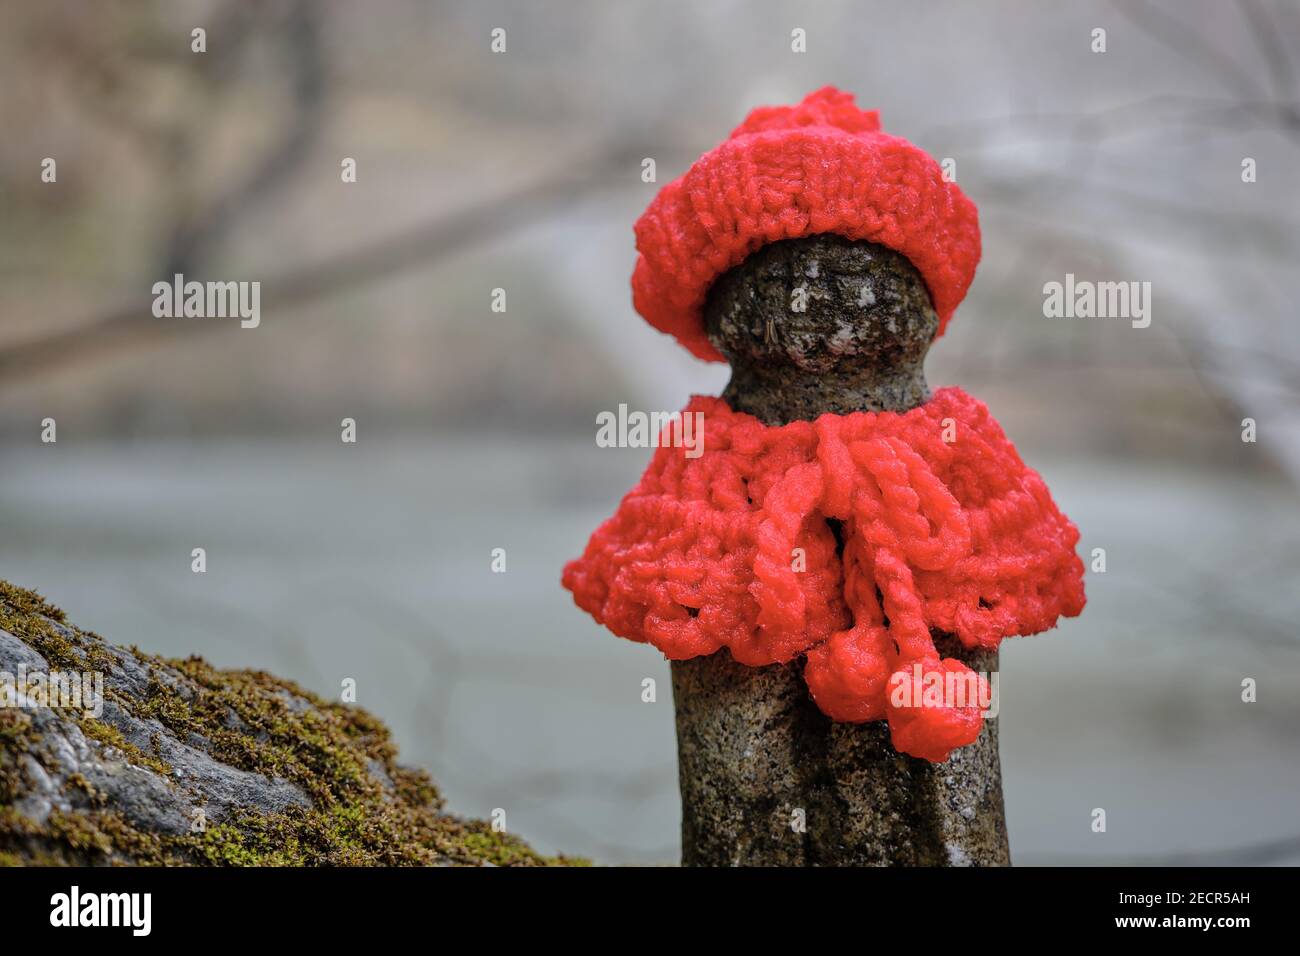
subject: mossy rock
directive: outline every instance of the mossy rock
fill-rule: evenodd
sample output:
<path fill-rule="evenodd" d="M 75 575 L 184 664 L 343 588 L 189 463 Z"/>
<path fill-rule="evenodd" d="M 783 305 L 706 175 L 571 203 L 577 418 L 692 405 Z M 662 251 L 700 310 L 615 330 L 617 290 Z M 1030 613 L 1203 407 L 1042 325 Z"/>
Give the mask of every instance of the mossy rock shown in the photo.
<path fill-rule="evenodd" d="M 0 709 L 0 865 L 47 864 L 89 865 L 571 865 L 579 861 L 541 856 L 522 841 L 487 824 L 445 814 L 439 792 L 425 773 L 400 766 L 388 731 L 380 721 L 359 708 L 326 701 L 288 681 L 259 671 L 219 671 L 197 657 L 174 661 L 118 647 L 67 622 L 64 613 L 37 594 L 0 580 L 0 696 L 20 673 L 102 674 L 102 712 L 16 703 L 13 693 Z"/>

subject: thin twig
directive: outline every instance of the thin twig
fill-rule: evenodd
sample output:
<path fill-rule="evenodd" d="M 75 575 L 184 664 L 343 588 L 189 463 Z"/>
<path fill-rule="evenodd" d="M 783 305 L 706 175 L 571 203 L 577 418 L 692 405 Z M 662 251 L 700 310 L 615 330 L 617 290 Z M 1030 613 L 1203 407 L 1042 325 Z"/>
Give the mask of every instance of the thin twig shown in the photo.
<path fill-rule="evenodd" d="M 262 282 L 261 309 L 288 310 L 336 292 L 382 278 L 431 262 L 449 253 L 572 206 L 575 200 L 596 186 L 607 183 L 610 172 L 628 161 L 629 150 L 609 150 L 594 163 L 576 164 L 555 175 L 511 193 L 475 204 L 463 211 L 379 241 L 359 250 L 350 250 Z M 62 368 L 132 346 L 154 345 L 181 335 L 228 327 L 220 323 L 206 322 L 187 323 L 154 318 L 148 299 L 141 299 L 88 322 L 0 349 L 0 387 L 16 385 L 57 368 Z"/>

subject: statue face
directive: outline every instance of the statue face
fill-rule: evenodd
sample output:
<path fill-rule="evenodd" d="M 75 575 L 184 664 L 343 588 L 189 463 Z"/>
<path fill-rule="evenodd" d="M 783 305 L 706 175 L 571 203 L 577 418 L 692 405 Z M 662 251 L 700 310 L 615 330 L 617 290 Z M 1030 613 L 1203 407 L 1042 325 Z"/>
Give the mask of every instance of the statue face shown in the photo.
<path fill-rule="evenodd" d="M 718 279 L 707 296 L 704 314 L 707 337 L 735 368 L 750 365 L 793 368 L 814 373 L 862 374 L 920 366 L 937 331 L 938 319 L 921 275 L 904 256 L 877 244 L 825 234 L 767 244 Z"/>

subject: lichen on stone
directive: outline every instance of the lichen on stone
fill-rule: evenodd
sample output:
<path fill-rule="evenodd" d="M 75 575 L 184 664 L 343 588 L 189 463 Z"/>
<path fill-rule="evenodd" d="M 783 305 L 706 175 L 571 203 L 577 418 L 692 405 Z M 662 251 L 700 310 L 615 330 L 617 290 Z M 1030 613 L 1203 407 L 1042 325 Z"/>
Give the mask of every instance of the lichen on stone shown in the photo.
<path fill-rule="evenodd" d="M 261 671 L 216 669 L 197 656 L 177 661 L 111 645 L 97 635 L 69 624 L 64 613 L 35 593 L 0 580 L 0 673 L 19 669 L 103 673 L 103 714 L 38 707 L 0 707 L 0 865 L 53 864 L 230 865 L 237 866 L 574 865 L 585 861 L 540 855 L 521 840 L 486 823 L 445 814 L 442 797 L 426 773 L 401 766 L 386 726 L 362 709 L 322 699 L 291 682 Z"/>

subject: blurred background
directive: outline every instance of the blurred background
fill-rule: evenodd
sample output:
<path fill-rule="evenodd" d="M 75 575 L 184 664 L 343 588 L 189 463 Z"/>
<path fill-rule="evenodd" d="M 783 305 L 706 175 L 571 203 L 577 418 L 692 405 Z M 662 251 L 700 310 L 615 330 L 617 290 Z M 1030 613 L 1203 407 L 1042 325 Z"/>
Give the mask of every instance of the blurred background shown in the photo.
<path fill-rule="evenodd" d="M 457 812 L 483 817 L 496 808 L 533 844 L 614 864 L 675 862 L 679 817 L 669 668 L 653 649 L 615 640 L 574 607 L 558 575 L 645 467 L 647 450 L 597 448 L 595 414 L 619 407 L 669 411 L 725 385 L 727 369 L 697 362 L 631 311 L 632 224 L 653 194 L 760 104 L 788 103 L 829 82 L 854 92 L 895 133 L 956 164 L 956 179 L 980 207 L 985 253 L 973 288 L 928 364 L 931 385 L 959 384 L 985 401 L 1082 531 L 1081 553 L 1105 548 L 1107 572 L 1088 574 L 1089 608 L 1054 633 L 1003 644 L 1001 740 L 1012 854 L 1017 863 L 1300 863 L 1300 596 L 1298 248 L 1300 237 L 1300 5 L 1293 2 L 956 3 L 598 2 L 45 2 L 0 6 L 0 578 L 39 589 L 83 626 L 149 651 L 272 670 L 331 698 L 351 676 L 361 703 L 392 726 L 405 761 L 429 769 Z M 262 282 L 261 321 L 153 319 L 151 285 L 180 271 L 189 278 Z M 1152 283 L 1152 323 L 1043 317 L 1043 285 L 1065 278 Z M 342 418 L 357 420 L 357 444 L 340 442 Z M 208 572 L 191 573 L 192 548 L 207 549 Z M 1243 679 L 1259 681 L 1258 703 L 1241 702 Z M 658 702 L 641 702 L 643 678 L 658 680 Z M 506 549 L 507 573 L 491 572 L 492 548 Z M 1095 807 L 1107 809 L 1107 833 L 1090 832 Z M 57 420 L 57 444 L 41 443 L 44 418 Z M 656 159 L 658 183 L 641 181 L 643 158 Z M 1242 442 L 1242 419 L 1255 419 L 1259 441 Z M 807 53 L 791 52 L 793 29 L 806 30 Z M 206 53 L 190 51 L 195 27 L 206 29 Z M 57 182 L 41 181 L 44 158 L 57 160 Z M 341 181 L 343 159 L 356 159 L 356 183 Z M 490 309 L 496 288 L 507 290 L 507 312 Z"/>

